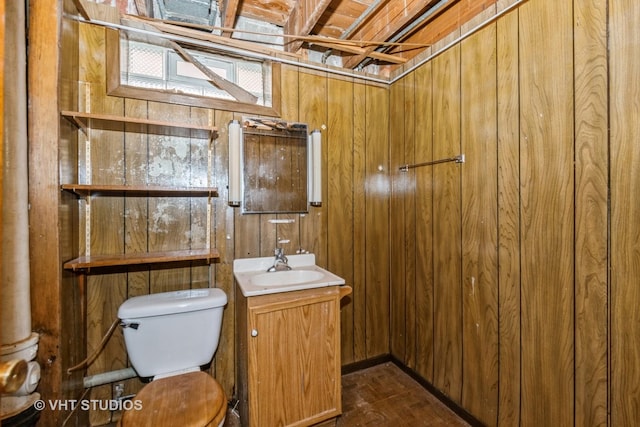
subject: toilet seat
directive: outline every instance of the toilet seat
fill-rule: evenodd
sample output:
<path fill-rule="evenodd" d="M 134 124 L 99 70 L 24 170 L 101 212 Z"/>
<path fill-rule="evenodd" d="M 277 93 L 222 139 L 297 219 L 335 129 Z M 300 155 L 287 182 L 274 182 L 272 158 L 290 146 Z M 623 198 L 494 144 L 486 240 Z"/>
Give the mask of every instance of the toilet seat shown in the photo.
<path fill-rule="evenodd" d="M 227 405 L 225 394 L 221 387 L 211 376 L 204 372 L 198 371 L 155 380 L 144 386 L 133 399 L 136 405 L 124 412 L 118 425 L 124 427 L 139 427 L 143 426 L 164 427 L 186 426 L 199 427 L 210 426 L 217 427 L 223 422 L 226 415 Z"/>

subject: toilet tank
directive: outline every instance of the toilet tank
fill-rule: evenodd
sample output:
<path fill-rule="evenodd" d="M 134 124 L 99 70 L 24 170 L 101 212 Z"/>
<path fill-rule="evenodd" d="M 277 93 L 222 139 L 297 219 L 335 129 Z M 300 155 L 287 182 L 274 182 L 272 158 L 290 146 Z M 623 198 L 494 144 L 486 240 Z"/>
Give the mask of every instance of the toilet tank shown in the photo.
<path fill-rule="evenodd" d="M 127 353 L 134 369 L 140 377 L 151 377 L 195 370 L 211 361 L 218 345 L 221 328 L 223 309 L 227 302 L 227 296 L 221 289 L 209 288 L 159 293 L 134 297 L 127 300 L 119 307 L 118 317 L 121 321 Z"/>

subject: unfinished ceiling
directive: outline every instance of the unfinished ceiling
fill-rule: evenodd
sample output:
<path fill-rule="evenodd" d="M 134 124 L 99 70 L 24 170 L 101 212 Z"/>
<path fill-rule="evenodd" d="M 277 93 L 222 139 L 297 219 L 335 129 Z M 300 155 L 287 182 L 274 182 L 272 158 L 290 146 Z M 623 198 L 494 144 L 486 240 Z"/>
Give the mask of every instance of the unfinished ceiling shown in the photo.
<path fill-rule="evenodd" d="M 422 52 L 425 48 L 446 36 L 496 2 L 495 0 L 242 0 L 92 0 L 98 2 L 115 3 L 122 13 L 173 22 L 229 38 L 246 40 L 310 58 L 349 69 L 367 70 L 376 69 L 375 73 L 385 74 Z M 277 39 L 270 36 L 277 33 Z"/>

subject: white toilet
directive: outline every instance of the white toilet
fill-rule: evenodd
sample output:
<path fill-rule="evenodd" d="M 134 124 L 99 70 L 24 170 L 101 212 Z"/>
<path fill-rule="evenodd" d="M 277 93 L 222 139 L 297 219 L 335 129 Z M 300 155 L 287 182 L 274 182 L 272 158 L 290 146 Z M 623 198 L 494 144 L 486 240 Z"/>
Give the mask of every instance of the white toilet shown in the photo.
<path fill-rule="evenodd" d="M 132 366 L 140 377 L 153 377 L 152 381 L 143 387 L 133 400 L 136 404 L 124 412 L 118 425 L 125 426 L 223 426 L 227 406 L 227 399 L 221 387 L 210 375 L 201 371 L 201 367 L 210 363 L 218 345 L 224 307 L 227 302 L 227 296 L 221 289 L 209 288 L 151 294 L 130 298 L 119 307 L 118 316 L 122 323 L 126 348 Z"/>

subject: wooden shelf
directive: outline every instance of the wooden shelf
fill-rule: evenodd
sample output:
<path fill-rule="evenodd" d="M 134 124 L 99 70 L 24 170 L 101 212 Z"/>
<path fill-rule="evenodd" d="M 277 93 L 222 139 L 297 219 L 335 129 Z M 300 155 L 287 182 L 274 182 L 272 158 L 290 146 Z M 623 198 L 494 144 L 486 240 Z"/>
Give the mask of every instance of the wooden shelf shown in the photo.
<path fill-rule="evenodd" d="M 139 133 L 213 140 L 217 137 L 217 128 L 214 127 L 130 117 L 70 111 L 61 111 L 61 115 L 87 135 L 91 129 L 108 130 L 120 132 L 135 132 Z M 167 264 L 185 262 L 204 262 L 208 264 L 219 261 L 219 252 L 215 249 L 183 250 L 127 254 L 82 256 L 64 263 L 63 268 L 86 274 L 91 268 L 99 269 L 140 265 Z M 61 185 L 62 190 L 72 192 L 80 197 L 103 196 L 159 196 L 178 197 L 182 196 L 217 197 L 219 190 L 215 187 L 182 187 L 135 185 L 101 185 L 71 183 Z M 86 222 L 86 235 L 89 235 L 90 222 Z M 87 202 L 87 209 L 91 206 Z"/>
<path fill-rule="evenodd" d="M 86 133 L 89 128 L 95 129 L 121 131 L 174 136 L 183 137 L 189 137 L 203 139 L 215 139 L 217 136 L 217 128 L 215 127 L 163 121 L 139 118 L 90 113 L 71 111 L 61 111 L 61 115 Z M 123 123 L 126 127 L 122 127 Z"/>
<path fill-rule="evenodd" d="M 82 197 L 94 195 L 116 195 L 125 193 L 129 195 L 166 196 L 197 196 L 218 197 L 218 189 L 215 187 L 179 187 L 157 186 L 140 186 L 118 185 L 103 185 L 81 184 L 63 184 L 60 189 L 72 192 Z"/>
<path fill-rule="evenodd" d="M 199 261 L 204 261 L 207 263 L 217 262 L 219 259 L 219 252 L 215 249 L 203 249 L 199 250 L 188 250 L 129 254 L 109 255 L 96 255 L 88 257 L 80 257 L 64 263 L 64 268 L 70 270 L 76 271 L 81 270 L 88 270 L 92 268 L 100 268 L 124 266 L 178 262 Z"/>

